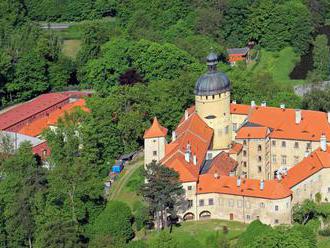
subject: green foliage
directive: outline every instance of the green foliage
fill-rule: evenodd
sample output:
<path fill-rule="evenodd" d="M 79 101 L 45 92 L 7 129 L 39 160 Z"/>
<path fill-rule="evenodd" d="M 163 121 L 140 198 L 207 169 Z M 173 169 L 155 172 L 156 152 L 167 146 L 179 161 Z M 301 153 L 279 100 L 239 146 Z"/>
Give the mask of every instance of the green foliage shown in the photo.
<path fill-rule="evenodd" d="M 313 51 L 314 73 L 318 76 L 319 80 L 324 80 L 329 78 L 330 74 L 330 59 L 329 61 L 330 54 L 330 50 L 328 44 L 328 40 L 326 35 L 319 35 L 315 38 Z"/>
<path fill-rule="evenodd" d="M 133 217 L 130 209 L 125 203 L 118 201 L 110 201 L 106 207 L 97 218 L 93 226 L 92 234 L 96 237 L 99 235 L 109 235 L 112 237 L 122 239 L 126 241 L 131 240 L 134 236 L 132 225 L 132 219 Z"/>
<path fill-rule="evenodd" d="M 302 204 L 296 204 L 293 208 L 293 220 L 296 222 L 300 224 L 305 224 L 310 220 L 314 218 L 317 214 L 317 210 L 316 205 L 313 201 L 309 200 L 305 200 Z"/>
<path fill-rule="evenodd" d="M 256 221 L 251 222 L 245 232 L 241 235 L 240 236 L 237 245 L 238 247 L 242 247 L 245 245 L 253 243 L 254 240 L 264 233 L 266 233 L 270 232 L 271 229 L 272 228 L 262 223 L 258 220 L 254 220 Z"/>
<path fill-rule="evenodd" d="M 179 176 L 177 172 L 162 165 L 154 162 L 150 163 L 152 164 L 147 165 L 147 169 L 145 173 L 146 182 L 141 189 L 141 193 L 148 203 L 150 212 L 153 214 L 156 224 L 156 228 L 161 228 L 168 225 L 167 220 L 168 216 L 176 217 L 176 212 L 178 211 L 178 207 L 183 201 L 184 190 L 181 183 L 179 181 Z"/>
<path fill-rule="evenodd" d="M 280 226 L 273 229 L 269 226 L 263 224 L 259 221 L 255 221 L 250 224 L 246 230 L 239 238 L 237 245 L 237 247 L 247 247 L 251 248 L 264 247 L 285 247 L 296 248 L 300 247 L 309 248 L 316 247 L 316 236 L 314 232 L 309 228 L 301 225 L 294 226 L 291 228 L 283 226 Z"/>
<path fill-rule="evenodd" d="M 330 94 L 330 89 L 321 90 L 315 89 L 309 92 L 310 93 L 305 94 L 302 100 L 302 108 L 326 112 L 330 111 L 330 97 L 329 92 Z"/>
<path fill-rule="evenodd" d="M 151 248 L 179 248 L 180 246 L 178 241 L 166 231 L 161 231 L 158 236 L 149 243 L 148 247 Z"/>

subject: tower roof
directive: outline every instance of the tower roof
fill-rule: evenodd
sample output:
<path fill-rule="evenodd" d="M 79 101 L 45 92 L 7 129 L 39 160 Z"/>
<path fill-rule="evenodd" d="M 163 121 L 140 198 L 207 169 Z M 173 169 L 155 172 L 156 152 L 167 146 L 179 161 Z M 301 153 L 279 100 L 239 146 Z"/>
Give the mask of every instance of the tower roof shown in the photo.
<path fill-rule="evenodd" d="M 216 66 L 218 62 L 218 58 L 216 54 L 212 52 L 206 57 L 208 68 L 208 72 L 200 77 L 197 81 L 195 87 L 195 95 L 202 96 L 208 96 L 215 95 L 220 93 L 225 92 L 230 90 L 230 81 L 227 76 L 223 73 L 217 71 Z"/>
<path fill-rule="evenodd" d="M 151 138 L 162 137 L 166 137 L 167 133 L 168 130 L 165 127 L 161 126 L 156 117 L 155 116 L 152 124 L 150 128 L 145 131 L 144 135 L 144 139 Z"/>

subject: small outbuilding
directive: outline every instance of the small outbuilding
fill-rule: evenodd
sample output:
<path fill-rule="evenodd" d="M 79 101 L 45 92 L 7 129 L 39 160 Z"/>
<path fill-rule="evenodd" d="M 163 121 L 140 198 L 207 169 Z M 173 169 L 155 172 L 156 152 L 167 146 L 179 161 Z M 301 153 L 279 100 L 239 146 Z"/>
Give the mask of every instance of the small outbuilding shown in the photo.
<path fill-rule="evenodd" d="M 236 64 L 236 62 L 240 61 L 244 61 L 248 62 L 249 58 L 249 53 L 250 49 L 249 47 L 245 47 L 243 48 L 233 48 L 227 49 L 228 59 L 228 61 L 232 66 Z"/>

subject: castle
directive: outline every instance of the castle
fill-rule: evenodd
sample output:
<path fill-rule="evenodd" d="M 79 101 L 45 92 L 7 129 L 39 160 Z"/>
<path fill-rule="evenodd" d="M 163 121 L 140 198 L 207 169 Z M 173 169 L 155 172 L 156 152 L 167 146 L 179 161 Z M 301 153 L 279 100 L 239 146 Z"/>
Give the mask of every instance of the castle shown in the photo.
<path fill-rule="evenodd" d="M 188 206 L 180 215 L 181 220 L 218 219 L 235 220 L 248 223 L 259 218 L 263 223 L 274 225 L 292 223 L 291 216 L 292 208 L 295 204 L 307 199 L 314 199 L 317 194 L 321 196 L 321 201 L 326 202 L 330 199 L 330 151 L 327 145 L 327 137 L 330 137 L 330 113 L 296 109 L 287 109 L 283 103 L 279 108 L 267 106 L 265 101 L 258 107 L 253 100 L 250 105 L 238 104 L 234 101 L 230 102 L 231 83 L 227 76 L 223 73 L 217 71 L 217 55 L 212 53 L 207 56 L 208 72 L 197 80 L 195 88 L 195 106 L 186 110 L 177 127 L 172 133 L 171 143 L 166 141 L 167 129 L 161 126 L 156 117 L 149 129 L 145 131 L 144 137 L 145 143 L 145 166 L 154 160 L 178 172 L 186 194 Z"/>

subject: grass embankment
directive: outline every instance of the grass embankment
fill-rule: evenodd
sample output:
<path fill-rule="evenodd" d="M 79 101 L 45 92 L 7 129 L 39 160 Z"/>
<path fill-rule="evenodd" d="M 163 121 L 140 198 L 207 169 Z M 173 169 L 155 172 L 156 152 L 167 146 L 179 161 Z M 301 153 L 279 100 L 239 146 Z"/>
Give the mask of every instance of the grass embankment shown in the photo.
<path fill-rule="evenodd" d="M 300 59 L 299 55 L 291 47 L 287 47 L 278 52 L 272 52 L 261 49 L 259 56 L 258 61 L 249 65 L 248 68 L 254 73 L 270 72 L 272 76 L 274 82 L 283 85 L 289 85 L 293 86 L 295 85 L 304 83 L 304 80 L 290 80 L 289 75 L 299 61 Z"/>
<path fill-rule="evenodd" d="M 138 195 L 137 191 L 140 186 L 144 183 L 143 170 L 144 170 L 143 165 L 143 158 L 140 158 L 127 164 L 117 180 L 115 182 L 112 187 L 110 191 L 109 200 L 118 200 L 126 203 L 130 206 L 133 211 L 136 205 L 142 203 L 142 197 Z"/>

